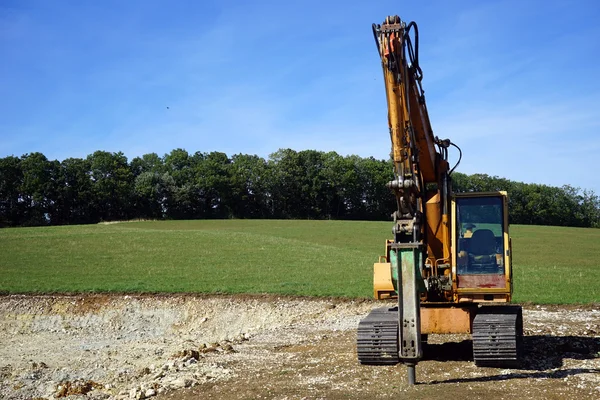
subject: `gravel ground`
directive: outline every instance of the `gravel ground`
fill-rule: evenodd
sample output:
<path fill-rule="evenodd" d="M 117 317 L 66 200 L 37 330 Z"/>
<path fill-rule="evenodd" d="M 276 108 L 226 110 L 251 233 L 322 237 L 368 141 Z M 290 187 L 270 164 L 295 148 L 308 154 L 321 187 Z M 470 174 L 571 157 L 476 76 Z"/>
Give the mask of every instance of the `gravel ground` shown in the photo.
<path fill-rule="evenodd" d="M 520 398 L 600 398 L 600 306 L 525 306 L 524 311 L 526 356 L 521 369 L 476 368 L 471 359 L 471 342 L 466 335 L 431 335 L 425 358 L 417 367 L 418 386 L 407 386 L 403 366 L 377 367 L 358 365 L 354 348 L 357 322 L 380 303 L 334 299 L 313 299 L 267 296 L 118 296 L 89 295 L 85 296 L 0 296 L 0 398 L 13 399 L 128 399 L 265 398 L 269 399 L 426 398 L 458 396 L 489 399 Z"/>

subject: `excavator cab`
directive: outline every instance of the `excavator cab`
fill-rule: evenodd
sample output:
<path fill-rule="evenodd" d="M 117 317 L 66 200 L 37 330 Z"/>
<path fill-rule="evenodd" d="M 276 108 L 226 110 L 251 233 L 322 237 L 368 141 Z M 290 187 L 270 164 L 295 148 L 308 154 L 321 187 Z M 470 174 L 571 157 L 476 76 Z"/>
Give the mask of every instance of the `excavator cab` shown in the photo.
<path fill-rule="evenodd" d="M 492 192 L 490 193 L 475 193 L 455 194 L 453 201 L 453 214 L 455 231 L 453 232 L 455 276 L 456 292 L 464 300 L 507 301 L 511 290 L 511 265 L 510 242 L 508 230 L 507 205 L 507 192 Z"/>

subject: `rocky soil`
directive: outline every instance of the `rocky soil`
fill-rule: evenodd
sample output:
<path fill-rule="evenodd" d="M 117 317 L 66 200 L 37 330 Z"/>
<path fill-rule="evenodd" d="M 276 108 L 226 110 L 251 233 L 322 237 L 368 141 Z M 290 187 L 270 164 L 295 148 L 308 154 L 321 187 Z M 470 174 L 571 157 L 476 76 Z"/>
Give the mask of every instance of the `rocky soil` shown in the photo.
<path fill-rule="evenodd" d="M 402 366 L 376 367 L 358 365 L 354 348 L 355 330 L 359 320 L 380 303 L 334 299 L 313 299 L 266 296 L 118 296 L 89 295 L 85 296 L 0 296 L 0 398 L 5 399 L 172 399 L 220 398 L 237 399 L 295 399 L 432 398 L 457 396 L 488 399 L 531 398 L 600 398 L 600 306 L 525 306 L 524 311 L 526 357 L 520 369 L 476 368 L 471 359 L 471 342 L 466 335 L 431 336 L 424 360 L 417 367 L 418 385 L 411 387 L 406 384 L 405 370 Z"/>

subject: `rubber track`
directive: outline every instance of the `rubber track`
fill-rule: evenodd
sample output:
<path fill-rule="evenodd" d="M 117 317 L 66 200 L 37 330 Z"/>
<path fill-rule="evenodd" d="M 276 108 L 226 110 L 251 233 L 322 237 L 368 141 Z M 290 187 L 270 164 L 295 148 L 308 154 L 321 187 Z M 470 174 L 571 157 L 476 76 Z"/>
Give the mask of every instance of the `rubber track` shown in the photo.
<path fill-rule="evenodd" d="M 518 367 L 522 350 L 523 343 L 522 316 L 522 310 L 520 306 L 489 306 L 481 309 L 477 314 L 473 322 L 473 331 L 472 335 L 473 343 L 473 358 L 477 366 L 500 367 Z"/>
<path fill-rule="evenodd" d="M 398 342 L 398 313 L 397 308 L 389 308 L 385 307 L 372 310 L 365 318 L 360 321 L 357 334 L 357 349 L 358 359 L 361 364 L 368 365 L 394 365 L 399 363 Z"/>

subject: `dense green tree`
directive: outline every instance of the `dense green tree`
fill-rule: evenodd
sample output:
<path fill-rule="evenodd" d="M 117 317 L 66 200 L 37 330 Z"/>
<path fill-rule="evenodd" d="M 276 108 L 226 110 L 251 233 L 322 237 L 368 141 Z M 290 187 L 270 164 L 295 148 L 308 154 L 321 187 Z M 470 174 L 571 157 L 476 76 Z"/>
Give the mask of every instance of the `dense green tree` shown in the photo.
<path fill-rule="evenodd" d="M 202 153 L 197 153 L 192 156 L 185 150 L 179 148 L 173 150 L 168 154 L 163 157 L 165 170 L 173 180 L 173 184 L 164 203 L 167 211 L 167 217 L 177 219 L 191 219 L 204 217 L 201 202 L 201 194 L 196 181 L 196 167 L 203 157 Z"/>
<path fill-rule="evenodd" d="M 375 220 L 390 219 L 392 212 L 396 210 L 395 200 L 390 191 L 386 186 L 389 181 L 393 179 L 393 170 L 391 162 L 387 161 L 377 160 L 372 157 L 361 159 L 359 165 L 359 178 L 362 183 L 364 214 L 359 216 L 359 219 Z"/>
<path fill-rule="evenodd" d="M 21 196 L 21 188 L 23 177 L 23 173 L 21 167 L 21 159 L 14 156 L 10 156 L 0 159 L 0 227 L 13 226 L 18 226 L 22 224 L 25 209 L 25 205 Z"/>
<path fill-rule="evenodd" d="M 229 179 L 230 189 L 229 208 L 233 216 L 237 218 L 266 218 L 271 216 L 268 205 L 269 192 L 268 191 L 268 182 L 267 178 L 269 174 L 267 162 L 262 158 L 256 155 L 237 154 L 232 156 L 231 163 L 229 167 Z"/>
<path fill-rule="evenodd" d="M 305 150 L 297 153 L 298 170 L 298 174 L 295 179 L 298 185 L 299 193 L 299 218 L 312 218 L 310 219 L 322 218 L 326 214 L 327 208 L 325 191 L 327 186 L 326 178 L 323 172 L 324 164 L 323 153 L 313 150 Z"/>
<path fill-rule="evenodd" d="M 233 216 L 232 211 L 234 201 L 239 201 L 239 199 L 233 199 L 231 187 L 230 168 L 231 161 L 225 153 L 219 152 L 210 152 L 212 153 L 200 155 L 196 152 L 195 175 L 195 182 L 200 199 L 202 214 L 198 217 L 207 218 L 227 218 Z"/>
<path fill-rule="evenodd" d="M 290 149 L 281 149 L 269 156 L 268 165 L 269 176 L 268 174 L 269 207 L 271 211 L 271 215 L 276 218 L 305 218 L 306 205 L 302 205 L 302 183 L 297 180 L 302 174 L 302 168 L 299 161 L 298 153 Z"/>
<path fill-rule="evenodd" d="M 58 224 L 72 224 L 93 223 L 98 222 L 98 216 L 93 207 L 95 200 L 90 174 L 91 166 L 89 159 L 71 158 L 67 158 L 60 163 L 60 167 L 57 191 L 57 206 L 56 215 L 53 215 L 52 222 Z"/>
<path fill-rule="evenodd" d="M 142 157 L 136 157 L 132 159 L 130 167 L 133 174 L 136 177 L 145 172 L 151 172 L 162 173 L 166 171 L 166 169 L 163 160 L 155 153 L 144 154 Z"/>
<path fill-rule="evenodd" d="M 338 213 L 344 201 L 338 196 L 343 193 L 342 183 L 333 181 L 336 177 L 342 175 L 336 163 L 339 157 L 336 153 L 325 153 L 312 150 L 307 150 L 299 152 L 289 149 L 282 149 L 270 155 L 269 162 L 269 200 L 273 216 L 280 218 L 331 218 L 334 211 Z"/>
<path fill-rule="evenodd" d="M 132 215 L 133 197 L 133 175 L 126 158 L 122 152 L 114 153 L 103 151 L 96 151 L 86 159 L 90 162 L 90 175 L 92 182 L 92 189 L 94 196 L 94 209 L 99 219 L 105 221 L 129 219 Z"/>
<path fill-rule="evenodd" d="M 348 179 L 350 175 L 346 173 L 347 168 L 351 166 L 346 162 L 345 158 L 334 152 L 322 153 L 322 168 L 320 172 L 321 179 L 320 180 L 322 204 L 322 217 L 329 219 L 339 219 L 347 217 L 347 203 L 345 200 L 349 189 L 350 183 Z"/>
<path fill-rule="evenodd" d="M 58 164 L 56 161 L 49 161 L 42 153 L 36 152 L 22 156 L 20 165 L 23 176 L 20 188 L 20 199 L 23 203 L 23 216 L 21 224 L 28 226 L 51 224 L 51 216 L 55 209 L 55 204 L 57 192 Z"/>
<path fill-rule="evenodd" d="M 584 190 L 583 192 L 581 204 L 581 211 L 583 215 L 582 221 L 584 222 L 580 226 L 600 228 L 600 199 L 593 191 Z"/>
<path fill-rule="evenodd" d="M 365 181 L 364 178 L 367 172 L 360 156 L 352 155 L 343 158 L 341 169 L 343 172 L 340 178 L 341 188 L 343 195 L 343 205 L 345 217 L 351 219 L 365 219 L 367 207 L 365 193 L 365 186 L 369 180 Z M 387 194 L 388 198 L 392 199 L 392 194 L 388 190 Z"/>
<path fill-rule="evenodd" d="M 166 172 L 162 174 L 158 172 L 146 171 L 137 176 L 135 179 L 134 187 L 136 216 L 137 218 L 152 219 L 160 219 L 168 216 L 168 199 L 170 199 L 175 191 L 175 182 L 172 176 Z"/>
<path fill-rule="evenodd" d="M 187 151 L 179 148 L 173 150 L 168 154 L 165 155 L 163 159 L 164 167 L 165 171 L 169 173 L 174 179 L 177 186 L 181 186 L 185 184 L 193 181 L 193 165 L 195 161 L 195 158 L 191 157 Z"/>

